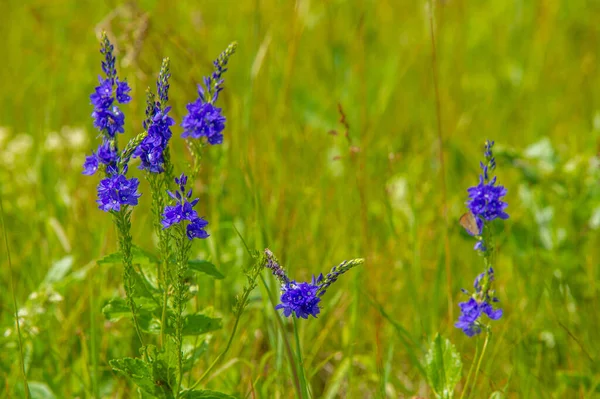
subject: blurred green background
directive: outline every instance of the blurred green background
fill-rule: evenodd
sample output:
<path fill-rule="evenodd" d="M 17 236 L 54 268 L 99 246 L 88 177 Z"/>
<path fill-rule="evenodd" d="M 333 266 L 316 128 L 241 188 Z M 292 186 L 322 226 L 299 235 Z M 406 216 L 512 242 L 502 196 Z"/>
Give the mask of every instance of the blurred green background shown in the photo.
<path fill-rule="evenodd" d="M 433 397 L 417 366 L 436 331 L 453 341 L 462 355 L 465 376 L 478 343 L 453 327 L 463 287 L 469 288 L 483 264 L 456 220 L 465 210 L 466 188 L 477 183 L 484 139 L 495 139 L 499 182 L 507 187 L 510 219 L 498 225 L 497 292 L 506 316 L 493 324 L 493 335 L 473 397 L 548 398 L 600 398 L 599 234 L 600 222 L 600 179 L 598 154 L 600 131 L 600 4 L 598 0 L 495 1 L 447 0 L 433 5 L 438 62 L 433 64 L 428 3 L 421 1 L 289 1 L 97 2 L 4 0 L 0 17 L 2 52 L 0 107 L 0 185 L 17 300 L 20 310 L 27 375 L 38 398 L 92 398 L 95 390 L 106 399 L 135 397 L 131 385 L 111 372 L 108 359 L 136 355 L 137 342 L 129 321 L 106 322 L 100 310 L 109 298 L 122 293 L 121 266 L 97 266 L 95 260 L 116 250 L 116 234 L 110 218 L 95 205 L 97 178 L 80 175 L 84 156 L 97 146 L 89 99 L 100 73 L 99 32 L 104 28 L 116 45 L 119 75 L 129 79 L 134 100 L 126 106 L 126 139 L 141 131 L 146 86 L 153 86 L 163 57 L 171 57 L 173 116 L 180 122 L 202 76 L 211 72 L 211 62 L 232 40 L 240 43 L 232 60 L 220 102 L 227 119 L 224 145 L 209 148 L 195 191 L 201 198 L 199 211 L 210 221 L 211 238 L 192 247 L 196 256 L 211 259 L 227 278 L 200 286 L 198 300 L 223 316 L 225 328 L 211 336 L 207 355 L 196 367 L 198 375 L 223 347 L 232 323 L 231 305 L 245 282 L 240 269 L 248 260 L 232 225 L 237 226 L 253 248 L 271 248 L 296 280 L 307 279 L 350 257 L 366 257 L 366 264 L 342 277 L 324 298 L 321 317 L 300 323 L 307 370 L 314 398 Z M 264 285 L 255 291 L 230 354 L 207 386 L 244 397 L 291 398 L 294 392 L 280 333 Z M 22 397 L 7 252 L 2 244 L 0 264 L 0 397 Z M 134 212 L 134 243 L 155 250 L 147 184 L 143 182 L 141 204 Z M 190 159 L 177 127 L 171 146 L 177 173 Z M 438 74 L 444 168 L 441 164 L 433 72 Z M 340 108 L 349 127 L 346 139 Z M 275 293 L 273 278 L 264 273 Z"/>

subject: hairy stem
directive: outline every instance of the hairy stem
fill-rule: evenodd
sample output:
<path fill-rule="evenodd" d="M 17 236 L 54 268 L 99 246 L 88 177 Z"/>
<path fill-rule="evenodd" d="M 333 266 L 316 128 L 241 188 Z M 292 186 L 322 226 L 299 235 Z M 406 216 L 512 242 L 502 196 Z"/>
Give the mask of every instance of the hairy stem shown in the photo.
<path fill-rule="evenodd" d="M 177 347 L 178 365 L 179 376 L 177 385 L 176 398 L 179 398 L 180 394 L 183 377 L 183 336 L 182 332 L 183 328 L 183 315 L 187 299 L 187 287 L 185 281 L 185 277 L 188 266 L 189 254 L 191 247 L 191 241 L 187 239 L 185 228 L 182 223 L 176 225 L 175 241 L 176 239 L 176 264 L 175 295 L 174 300 L 176 317 L 175 324 L 175 339 Z"/>
<path fill-rule="evenodd" d="M 117 227 L 119 239 L 119 244 L 124 266 L 124 285 L 126 296 L 126 301 L 131 311 L 135 329 L 142 346 L 145 346 L 144 341 L 137 318 L 137 310 L 133 296 L 134 283 L 134 270 L 132 260 L 132 239 L 130 231 L 131 227 L 130 212 L 127 208 L 123 207 L 120 211 L 113 213 L 115 223 Z"/>

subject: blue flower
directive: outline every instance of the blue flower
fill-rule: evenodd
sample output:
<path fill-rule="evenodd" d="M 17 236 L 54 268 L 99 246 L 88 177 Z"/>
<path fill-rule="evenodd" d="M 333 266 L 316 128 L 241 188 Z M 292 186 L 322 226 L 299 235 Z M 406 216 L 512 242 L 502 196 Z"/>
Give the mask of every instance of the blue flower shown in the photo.
<path fill-rule="evenodd" d="M 320 310 L 318 305 L 323 295 L 331 284 L 337 281 L 338 277 L 354 267 L 363 263 L 365 259 L 354 259 L 346 261 L 332 268 L 330 272 L 325 277 L 321 274 L 312 277 L 312 281 L 299 283 L 289 279 L 285 272 L 273 254 L 269 249 L 265 249 L 265 255 L 264 266 L 271 270 L 272 274 L 278 279 L 281 285 L 281 304 L 277 305 L 275 309 L 284 309 L 284 315 L 287 317 L 295 313 L 296 317 L 308 318 L 308 314 L 316 317 Z"/>
<path fill-rule="evenodd" d="M 133 156 L 141 159 L 141 163 L 138 169 L 147 170 L 152 173 L 162 173 L 164 170 L 164 152 L 172 135 L 170 127 L 175 123 L 174 119 L 167 115 L 172 107 L 167 107 L 162 112 L 159 108 L 155 111 L 148 127 L 148 133 L 134 152 Z"/>
<path fill-rule="evenodd" d="M 496 176 L 489 183 L 485 183 L 483 174 L 480 178 L 480 183 L 476 186 L 472 187 L 467 190 L 469 195 L 470 200 L 467 202 L 467 206 L 474 216 L 478 217 L 488 222 L 497 218 L 504 219 L 508 219 L 509 215 L 504 210 L 507 208 L 508 204 L 502 201 L 502 197 L 507 194 L 506 188 L 502 186 L 494 186 L 496 182 Z"/>
<path fill-rule="evenodd" d="M 319 303 L 321 299 L 317 294 L 319 288 L 319 284 L 303 282 L 299 283 L 292 281 L 282 287 L 281 302 L 275 309 L 283 309 L 284 316 L 288 317 L 294 314 L 298 318 L 302 318 L 307 319 L 309 315 L 316 317 L 320 312 Z"/>
<path fill-rule="evenodd" d="M 96 154 L 97 160 L 101 163 L 105 165 L 114 165 L 118 161 L 119 157 L 115 148 L 111 144 L 110 142 L 105 140 L 99 147 Z"/>
<path fill-rule="evenodd" d="M 113 85 L 111 79 L 103 79 L 100 75 L 99 77 L 100 85 L 96 87 L 94 93 L 90 95 L 90 99 L 92 104 L 94 105 L 95 109 L 108 109 L 112 104 L 114 100 L 112 96 L 113 90 Z"/>
<path fill-rule="evenodd" d="M 100 84 L 90 96 L 90 100 L 94 107 L 92 115 L 94 119 L 94 126 L 102 132 L 109 138 L 114 138 L 115 134 L 124 132 L 124 115 L 114 104 L 115 97 L 119 103 L 127 103 L 132 99 L 127 93 L 131 90 L 125 81 L 119 81 L 116 73 L 115 62 L 115 58 L 113 54 L 113 46 L 110 42 L 105 34 L 102 35 L 101 52 L 105 57 L 102 63 L 102 68 L 107 78 L 98 77 Z"/>
<path fill-rule="evenodd" d="M 487 271 L 482 273 L 477 276 L 474 282 L 475 291 L 471 296 L 468 301 L 459 303 L 461 313 L 455 327 L 462 329 L 465 334 L 470 337 L 480 333 L 482 330 L 482 324 L 480 320 L 481 316 L 485 314 L 490 320 L 497 320 L 501 318 L 503 314 L 502 309 L 494 309 L 492 304 L 499 301 L 494 295 L 494 291 L 490 288 L 494 279 L 494 272 L 491 267 Z M 468 291 L 464 290 L 462 291 L 468 294 Z"/>
<path fill-rule="evenodd" d="M 118 102 L 122 104 L 130 102 L 131 98 L 128 94 L 131 90 L 126 81 L 119 81 L 117 77 L 116 84 L 117 82 L 116 94 L 116 98 Z"/>
<path fill-rule="evenodd" d="M 138 204 L 138 198 L 142 195 L 137 192 L 139 181 L 137 178 L 128 179 L 122 174 L 115 174 L 102 180 L 98 186 L 98 197 L 97 201 L 100 209 L 107 212 L 110 211 L 119 211 L 121 207 L 127 205 L 134 206 Z"/>
<path fill-rule="evenodd" d="M 473 249 L 484 252 L 488 250 L 483 239 L 482 234 L 484 230 L 485 224 L 497 219 L 508 219 L 509 215 L 504 211 L 509 205 L 501 199 L 507 194 L 507 190 L 504 186 L 496 185 L 497 180 L 496 176 L 490 179 L 490 172 L 495 171 L 496 163 L 492 151 L 494 142 L 487 140 L 485 144 L 485 162 L 479 162 L 482 172 L 479 178 L 479 185 L 468 188 L 469 199 L 466 203 L 470 212 L 475 218 L 479 232 L 477 236 L 478 241 Z M 472 236 L 473 234 L 467 229 Z"/>
<path fill-rule="evenodd" d="M 95 153 L 92 153 L 92 155 L 86 157 L 86 159 L 83 166 L 85 170 L 81 173 L 83 174 L 88 175 L 94 175 L 98 169 L 99 164 L 98 161 L 97 157 Z"/>
<path fill-rule="evenodd" d="M 225 127 L 226 118 L 221 113 L 221 109 L 214 106 L 218 98 L 219 94 L 223 89 L 223 80 L 222 75 L 227 71 L 226 67 L 229 59 L 235 51 L 237 47 L 237 43 L 232 43 L 219 56 L 214 62 L 214 72 L 209 76 L 203 78 L 205 89 L 199 83 L 198 88 L 198 97 L 196 101 L 187 105 L 188 114 L 184 118 L 181 125 L 185 130 L 181 137 L 198 139 L 205 136 L 210 145 L 222 144 L 223 140 L 222 133 Z"/>
<path fill-rule="evenodd" d="M 225 127 L 226 118 L 221 113 L 221 108 L 215 107 L 212 103 L 206 102 L 200 97 L 195 102 L 187 105 L 188 113 L 183 119 L 181 126 L 184 128 L 184 133 L 180 136 L 184 138 L 190 137 L 196 139 L 206 137 L 210 145 L 223 143 L 223 137 L 222 133 Z"/>
<path fill-rule="evenodd" d="M 204 239 L 210 235 L 203 229 L 208 225 L 208 222 L 202 218 L 196 217 L 192 222 L 187 225 L 186 230 L 187 236 L 189 240 L 194 240 L 192 239 L 197 238 Z"/>
<path fill-rule="evenodd" d="M 188 239 L 199 238 L 203 239 L 208 237 L 209 235 L 204 229 L 209 223 L 199 216 L 193 208 L 200 200 L 197 198 L 189 202 L 192 195 L 192 190 L 186 191 L 187 177 L 183 174 L 178 178 L 174 178 L 179 189 L 174 193 L 167 190 L 167 193 L 176 201 L 175 205 L 167 205 L 164 209 L 161 222 L 165 230 L 176 224 L 182 223 L 187 220 L 189 222 L 186 227 L 186 232 Z"/>

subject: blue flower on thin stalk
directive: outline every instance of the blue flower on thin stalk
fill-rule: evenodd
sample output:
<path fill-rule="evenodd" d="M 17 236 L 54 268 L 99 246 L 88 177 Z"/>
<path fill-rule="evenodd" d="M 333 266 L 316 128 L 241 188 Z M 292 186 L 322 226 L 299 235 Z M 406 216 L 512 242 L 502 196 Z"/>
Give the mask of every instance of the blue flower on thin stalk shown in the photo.
<path fill-rule="evenodd" d="M 214 72 L 209 76 L 203 78 L 204 88 L 200 83 L 198 86 L 198 97 L 194 102 L 187 105 L 188 114 L 183 118 L 181 126 L 185 129 L 181 137 L 186 138 L 198 139 L 205 137 L 209 144 L 214 145 L 223 143 L 223 131 L 225 127 L 226 118 L 222 114 L 222 109 L 214 105 L 223 89 L 224 80 L 222 76 L 227 70 L 226 66 L 230 57 L 235 51 L 237 44 L 233 42 L 214 62 Z"/>
<path fill-rule="evenodd" d="M 481 317 L 485 315 L 492 320 L 497 320 L 501 318 L 503 314 L 502 309 L 494 309 L 492 304 L 500 301 L 495 296 L 491 286 L 494 279 L 494 270 L 490 267 L 487 271 L 478 275 L 475 280 L 474 284 L 475 292 L 471 295 L 467 290 L 463 290 L 463 292 L 470 295 L 469 301 L 459 303 L 461 314 L 455 327 L 462 329 L 465 334 L 470 337 L 479 334 L 482 330 L 484 325 L 481 321 Z"/>
<path fill-rule="evenodd" d="M 147 118 L 144 122 L 144 129 L 148 130 L 146 136 L 134 152 L 133 157 L 139 157 L 141 161 L 139 169 L 146 170 L 152 173 L 162 173 L 165 169 L 164 153 L 172 136 L 171 128 L 175 123 L 174 119 L 168 115 L 172 107 L 167 107 L 169 85 L 168 80 L 170 76 L 169 63 L 169 58 L 164 58 L 157 82 L 157 87 L 159 100 L 156 102 L 154 94 L 149 92 L 147 100 L 148 106 L 146 112 Z"/>
<path fill-rule="evenodd" d="M 200 199 L 196 198 L 191 200 L 192 194 L 192 190 L 186 191 L 187 177 L 184 173 L 179 178 L 175 178 L 175 182 L 179 189 L 174 193 L 167 190 L 167 193 L 176 201 L 175 205 L 171 205 L 165 206 L 161 223 L 162 223 L 164 230 L 176 224 L 184 223 L 184 221 L 188 221 L 186 228 L 186 234 L 189 240 L 196 238 L 204 239 L 208 237 L 209 235 L 204 228 L 209 224 L 206 220 L 198 216 L 197 212 L 193 209 Z"/>
<path fill-rule="evenodd" d="M 116 133 L 124 133 L 124 116 L 120 109 L 114 103 L 115 98 L 121 105 L 127 103 L 132 99 L 128 94 L 131 90 L 126 81 L 120 81 L 117 76 L 115 65 L 116 58 L 113 54 L 114 48 L 105 33 L 102 34 L 101 52 L 106 57 L 102 62 L 102 67 L 105 77 L 99 76 L 99 84 L 91 95 L 90 100 L 94 107 L 92 115 L 94 119 L 94 126 L 104 134 L 108 138 L 114 138 Z"/>
<path fill-rule="evenodd" d="M 94 108 L 92 115 L 94 119 L 94 125 L 102 132 L 102 142 L 96 150 L 86 157 L 83 167 L 83 175 L 94 175 L 100 168 L 104 172 L 105 178 L 101 180 L 97 188 L 97 202 L 101 210 L 108 212 L 112 211 L 119 212 L 123 206 L 134 206 L 138 204 L 138 199 L 141 195 L 138 191 L 139 181 L 135 178 L 129 179 L 125 176 L 128 168 L 126 160 L 121 159 L 121 155 L 118 150 L 115 134 L 124 132 L 124 115 L 114 103 L 116 101 L 122 104 L 129 102 L 131 98 L 128 94 L 131 90 L 126 81 L 120 81 L 117 75 L 115 65 L 116 59 L 113 53 L 114 49 L 107 36 L 103 32 L 100 52 L 105 56 L 101 66 L 106 77 L 99 76 L 99 85 L 89 97 Z"/>
<path fill-rule="evenodd" d="M 507 189 L 501 185 L 496 185 L 497 179 L 495 176 L 490 179 L 490 173 L 494 171 L 496 166 L 496 162 L 492 152 L 493 141 L 486 140 L 485 147 L 485 162 L 480 162 L 482 172 L 479 178 L 479 184 L 468 189 L 469 200 L 466 202 L 467 206 L 477 225 L 478 235 L 466 228 L 470 235 L 477 235 L 478 241 L 475 246 L 475 250 L 486 251 L 486 247 L 482 235 L 485 224 L 497 219 L 508 219 L 509 215 L 504 211 L 509 205 L 501 199 L 507 194 Z"/>
<path fill-rule="evenodd" d="M 281 291 L 280 302 L 275 309 L 282 309 L 284 316 L 288 317 L 294 315 L 298 318 L 302 318 L 307 319 L 309 315 L 316 318 L 320 311 L 320 306 L 321 298 L 329 286 L 335 282 L 341 274 L 362 263 L 364 259 L 357 259 L 341 262 L 343 263 L 332 268 L 330 272 L 324 277 L 322 273 L 318 276 L 313 276 L 311 282 L 298 282 L 294 280 L 290 280 L 285 272 L 273 254 L 269 249 L 265 249 L 264 253 L 266 258 L 265 267 L 269 269 L 278 280 L 281 285 Z"/>

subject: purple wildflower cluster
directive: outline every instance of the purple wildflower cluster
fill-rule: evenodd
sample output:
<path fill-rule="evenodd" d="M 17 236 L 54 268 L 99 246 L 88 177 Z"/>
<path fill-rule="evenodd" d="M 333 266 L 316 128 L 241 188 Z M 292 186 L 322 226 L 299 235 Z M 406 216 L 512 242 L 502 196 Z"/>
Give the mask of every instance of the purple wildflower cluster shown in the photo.
<path fill-rule="evenodd" d="M 135 178 L 128 179 L 122 174 L 115 174 L 102 180 L 101 181 L 98 187 L 98 200 L 99 208 L 104 211 L 119 211 L 121 207 L 127 205 L 134 206 L 138 204 L 138 198 L 142 195 L 138 192 L 139 180 Z"/>
<path fill-rule="evenodd" d="M 156 107 L 148 127 L 147 135 L 133 153 L 133 157 L 139 157 L 141 161 L 139 169 L 146 170 L 152 173 L 160 173 L 164 172 L 164 152 L 172 135 L 170 127 L 175 124 L 174 119 L 168 115 L 171 107 L 166 107 L 163 111 L 158 107 Z"/>
<path fill-rule="evenodd" d="M 471 235 L 475 235 L 477 239 L 475 250 L 481 251 L 486 263 L 486 270 L 477 276 L 474 283 L 475 292 L 471 295 L 467 290 L 462 291 L 470 296 L 468 301 L 459 303 L 461 313 L 455 326 L 463 330 L 466 335 L 470 337 L 480 333 L 483 328 L 481 317 L 485 315 L 492 320 L 499 320 L 503 314 L 502 309 L 494 309 L 492 304 L 498 301 L 492 289 L 492 284 L 494 280 L 494 271 L 490 264 L 491 249 L 487 247 L 483 237 L 487 240 L 491 237 L 491 233 L 488 229 L 484 234 L 485 225 L 495 219 L 508 219 L 509 215 L 505 211 L 507 204 L 501 200 L 508 193 L 504 186 L 495 186 L 496 177 L 490 178 L 490 173 L 494 171 L 496 164 L 492 151 L 494 142 L 487 140 L 485 144 L 485 162 L 480 162 L 482 172 L 479 185 L 468 189 L 469 199 L 467 203 L 471 216 L 475 219 L 474 223 L 468 221 L 463 225 Z M 477 224 L 478 235 L 471 231 L 475 229 L 468 226 L 475 223 Z"/>
<path fill-rule="evenodd" d="M 121 158 L 117 146 L 116 133 L 124 133 L 124 115 L 118 107 L 113 105 L 115 100 L 122 104 L 127 103 L 132 99 L 128 94 L 131 90 L 126 82 L 118 79 L 115 66 L 116 59 L 113 53 L 114 48 L 105 33 L 102 38 L 101 51 L 104 56 L 102 63 L 102 69 L 106 77 L 99 77 L 100 85 L 96 87 L 94 93 L 89 97 L 94 107 L 92 115 L 94 119 L 94 126 L 98 128 L 102 134 L 102 142 L 96 151 L 85 158 L 83 174 L 88 175 L 94 175 L 100 168 L 104 171 L 106 178 L 102 179 L 98 187 L 98 200 L 99 208 L 104 211 L 119 211 L 121 207 L 128 205 L 133 206 L 137 205 L 140 195 L 137 191 L 140 182 L 135 178 L 129 179 L 125 177 L 127 170 L 127 162 L 120 166 Z"/>
<path fill-rule="evenodd" d="M 502 309 L 494 309 L 492 304 L 500 301 L 494 296 L 494 292 L 491 288 L 491 285 L 494 280 L 494 272 L 491 267 L 486 271 L 478 275 L 474 283 L 475 292 L 471 296 L 468 301 L 459 303 L 461 314 L 455 327 L 462 329 L 465 334 L 470 337 L 480 333 L 482 330 L 482 324 L 479 319 L 485 314 L 490 320 L 497 320 L 501 318 L 503 314 Z M 467 290 L 462 291 L 469 294 Z"/>
<path fill-rule="evenodd" d="M 139 169 L 148 171 L 151 173 L 161 173 L 165 171 L 164 162 L 164 153 L 169 141 L 172 136 L 171 128 L 175 123 L 174 119 L 168 115 L 172 107 L 167 107 L 170 71 L 169 70 L 169 60 L 167 57 L 163 62 L 157 82 L 157 88 L 159 101 L 155 101 L 154 95 L 150 94 L 148 101 L 147 118 L 144 122 L 144 128 L 148 133 L 133 153 L 133 158 L 140 158 L 141 162 Z"/>
<path fill-rule="evenodd" d="M 485 162 L 480 162 L 482 172 L 479 178 L 479 184 L 467 190 L 469 198 L 466 204 L 475 219 L 481 236 L 484 228 L 484 224 L 498 218 L 501 219 L 508 219 L 509 215 L 505 212 L 508 204 L 501 199 L 507 194 L 507 189 L 502 185 L 495 186 L 497 180 L 495 176 L 490 180 L 490 173 L 495 170 L 496 163 L 492 151 L 493 141 L 486 140 L 485 147 Z M 483 239 L 479 239 L 475 246 L 475 250 L 485 251 L 486 249 Z"/>
<path fill-rule="evenodd" d="M 189 202 L 192 195 L 192 189 L 186 192 L 187 176 L 181 174 L 180 178 L 175 178 L 175 182 L 178 187 L 176 192 L 167 191 L 169 195 L 176 201 L 176 205 L 166 206 L 163 213 L 162 224 L 164 229 L 170 228 L 171 226 L 188 221 L 186 228 L 187 237 L 190 240 L 197 238 L 203 239 L 209 236 L 205 229 L 209 222 L 198 216 L 197 212 L 193 209 L 200 199 L 197 198 Z"/>
<path fill-rule="evenodd" d="M 219 93 L 223 90 L 223 85 L 224 81 L 222 76 L 227 70 L 226 66 L 229 58 L 235 51 L 236 45 L 232 44 L 214 61 L 214 71 L 210 76 L 204 77 L 204 88 L 200 83 L 198 86 L 198 97 L 194 102 L 187 105 L 188 114 L 184 117 L 181 126 L 185 129 L 181 137 L 186 138 L 200 139 L 201 137 L 205 137 L 210 145 L 222 144 L 223 140 L 223 131 L 225 127 L 226 118 L 221 113 L 222 109 L 214 105 L 219 97 Z"/>
<path fill-rule="evenodd" d="M 290 281 L 287 285 L 282 286 L 281 303 L 276 306 L 275 309 L 283 309 L 284 316 L 288 317 L 295 313 L 296 317 L 307 319 L 309 315 L 316 317 L 320 312 L 319 302 L 321 301 L 321 297 L 318 295 L 319 287 L 319 283 L 313 275 L 312 282 L 304 282 L 298 283 L 294 281 Z"/>
<path fill-rule="evenodd" d="M 91 103 L 95 106 L 92 115 L 94 119 L 94 126 L 104 134 L 108 138 L 114 138 L 117 133 L 124 133 L 124 115 L 120 109 L 114 104 L 115 98 L 118 103 L 123 104 L 127 103 L 132 99 L 128 94 L 131 90 L 126 81 L 119 81 L 116 72 L 115 63 L 116 59 L 113 53 L 114 48 L 105 34 L 102 39 L 101 52 L 106 57 L 102 63 L 102 68 L 106 77 L 99 76 L 99 86 L 95 87 L 95 92 L 90 96 Z"/>
<path fill-rule="evenodd" d="M 313 276 L 310 282 L 298 282 L 289 279 L 282 267 L 269 249 L 264 249 L 266 260 L 265 267 L 268 268 L 281 284 L 281 295 L 280 299 L 281 303 L 276 306 L 276 309 L 283 309 L 284 316 L 288 317 L 294 314 L 298 318 L 302 318 L 307 319 L 309 315 L 316 317 L 320 312 L 319 304 L 328 287 L 336 281 L 339 276 L 358 264 L 362 263 L 362 259 L 358 260 L 345 261 L 338 265 L 332 268 L 330 272 L 324 277 L 322 273 L 318 277 Z"/>

